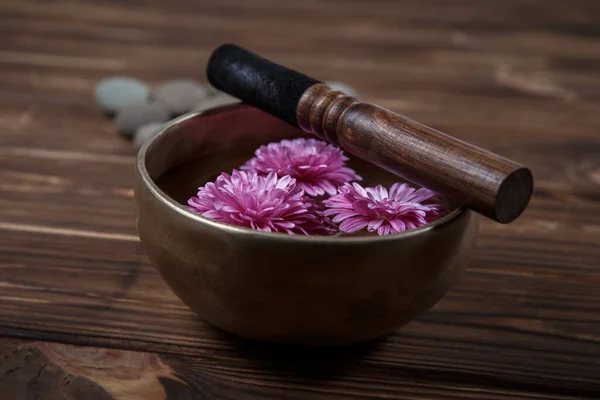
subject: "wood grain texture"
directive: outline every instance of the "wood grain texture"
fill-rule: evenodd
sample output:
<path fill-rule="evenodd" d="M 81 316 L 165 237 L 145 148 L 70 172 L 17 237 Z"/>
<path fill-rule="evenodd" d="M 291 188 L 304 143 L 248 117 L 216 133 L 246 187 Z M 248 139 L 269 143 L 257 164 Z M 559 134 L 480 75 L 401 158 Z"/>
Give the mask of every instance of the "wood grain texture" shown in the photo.
<path fill-rule="evenodd" d="M 186 383 L 176 376 L 169 366 L 156 354 L 123 350 L 75 346 L 66 344 L 43 342 L 29 342 L 13 340 L 8 340 L 0 344 L 0 352 L 3 362 L 0 368 L 0 391 L 5 399 L 20 399 L 103 400 L 163 400 L 168 398 L 187 399 L 193 398 L 191 392 Z"/>
<path fill-rule="evenodd" d="M 161 359 L 188 384 L 190 394 L 178 386 L 182 398 L 272 398 L 283 399 L 368 398 L 460 399 L 465 398 L 600 398 L 600 147 L 600 32 L 598 28 L 600 5 L 597 1 L 481 1 L 477 0 L 398 2 L 352 0 L 343 2 L 205 1 L 46 1 L 20 0 L 0 2 L 0 332 L 4 336 L 161 353 Z M 514 223 L 506 226 L 484 221 L 473 260 L 461 283 L 431 311 L 388 338 L 356 350 L 321 351 L 287 350 L 231 338 L 203 323 L 172 294 L 147 261 L 135 231 L 135 211 L 131 194 L 135 153 L 131 145 L 117 138 L 113 124 L 94 106 L 91 93 L 95 82 L 108 74 L 132 75 L 153 84 L 169 78 L 201 75 L 211 50 L 223 42 L 235 42 L 321 80 L 340 80 L 354 85 L 363 98 L 531 167 L 537 183 L 529 209 Z M 27 394 L 27 384 L 48 361 L 25 352 L 16 361 L 26 372 L 3 373 L 0 385 L 24 398 L 34 398 L 40 387 Z M 2 371 L 12 370 L 7 354 L 19 353 L 22 343 L 3 341 L 9 350 L 0 357 Z M 102 400 L 109 394 L 90 383 L 81 384 Z"/>
<path fill-rule="evenodd" d="M 526 387 L 512 388 L 496 388 L 475 382 L 432 380 L 432 376 L 420 376 L 409 370 L 397 377 L 397 387 L 384 384 L 376 376 L 382 372 L 373 369 L 367 378 L 363 372 L 359 376 L 346 363 L 366 349 L 362 348 L 332 352 L 331 348 L 324 353 L 337 356 L 337 361 L 317 364 L 309 359 L 317 354 L 310 352 L 301 356 L 295 351 L 278 349 L 279 355 L 275 357 L 280 361 L 291 356 L 298 364 L 284 366 L 285 375 L 278 384 L 262 378 L 262 374 L 239 373 L 234 366 L 226 373 L 223 367 L 205 364 L 202 358 L 46 342 L 7 340 L 0 344 L 0 387 L 1 393 L 11 399 L 30 398 L 73 400 L 185 400 L 213 398 L 220 399 L 306 399 L 400 398 L 410 400 L 442 397 L 456 399 L 549 399 L 553 394 L 538 393 Z M 345 377 L 332 382 L 332 376 L 342 373 Z M 561 399 L 580 399 L 561 393 Z"/>

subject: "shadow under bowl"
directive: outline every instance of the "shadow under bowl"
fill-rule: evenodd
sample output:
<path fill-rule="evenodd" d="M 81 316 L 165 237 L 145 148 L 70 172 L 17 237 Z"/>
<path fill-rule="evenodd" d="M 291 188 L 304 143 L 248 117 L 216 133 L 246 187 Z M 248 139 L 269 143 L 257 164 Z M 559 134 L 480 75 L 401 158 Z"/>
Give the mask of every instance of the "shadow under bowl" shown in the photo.
<path fill-rule="evenodd" d="M 258 146 L 281 139 L 308 136 L 301 131 L 251 106 L 236 105 L 186 115 L 172 122 L 146 143 L 138 153 L 135 197 L 138 210 L 138 232 L 150 260 L 177 296 L 203 319 L 224 330 L 242 336 L 266 341 L 326 345 L 347 344 L 370 340 L 391 333 L 434 305 L 454 284 L 468 262 L 478 230 L 478 216 L 464 208 L 457 208 L 445 217 L 423 227 L 399 234 L 384 236 L 292 236 L 276 233 L 267 233 L 221 223 L 200 216 L 186 209 L 185 202 L 206 182 L 243 164 Z M 351 159 L 350 164 L 363 177 L 366 184 L 391 184 L 400 178 L 358 159 Z"/>

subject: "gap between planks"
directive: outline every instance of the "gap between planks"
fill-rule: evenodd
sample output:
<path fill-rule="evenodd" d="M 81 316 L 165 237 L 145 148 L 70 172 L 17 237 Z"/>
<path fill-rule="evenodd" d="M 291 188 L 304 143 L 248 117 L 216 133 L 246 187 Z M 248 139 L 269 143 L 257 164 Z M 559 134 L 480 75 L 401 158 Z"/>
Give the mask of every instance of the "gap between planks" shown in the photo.
<path fill-rule="evenodd" d="M 4 222 L 0 222 L 0 230 L 19 232 L 37 233 L 86 238 L 135 242 L 141 241 L 137 235 L 126 234 L 111 232 L 103 232 L 87 230 L 54 227 L 50 226 L 35 225 Z"/>
<path fill-rule="evenodd" d="M 137 157 L 131 156 L 106 154 L 72 151 L 61 151 L 36 148 L 6 147 L 0 147 L 0 155 L 6 155 L 47 159 L 92 162 L 101 162 L 117 164 L 125 164 L 130 165 L 134 163 Z"/>

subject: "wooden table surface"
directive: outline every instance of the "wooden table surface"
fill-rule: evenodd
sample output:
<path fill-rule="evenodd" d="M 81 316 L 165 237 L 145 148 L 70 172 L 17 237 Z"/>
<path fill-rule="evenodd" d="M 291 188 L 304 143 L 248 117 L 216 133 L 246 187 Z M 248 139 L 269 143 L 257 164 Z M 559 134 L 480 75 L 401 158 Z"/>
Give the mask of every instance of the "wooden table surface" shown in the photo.
<path fill-rule="evenodd" d="M 569 399 L 600 398 L 600 5 L 599 1 L 457 0 L 394 1 L 376 0 L 326 1 L 308 0 L 126 1 L 4 0 L 0 2 L 0 336 L 0 399 L 41 399 L 445 399 Z M 354 86 L 363 98 L 531 166 L 537 182 L 531 206 L 518 221 L 506 226 L 484 220 L 474 257 L 463 280 L 433 309 L 390 337 L 366 345 L 335 349 L 300 349 L 248 342 L 213 329 L 199 319 L 175 297 L 148 262 L 135 231 L 135 209 L 132 197 L 134 146 L 116 136 L 113 124 L 96 107 L 91 96 L 95 82 L 108 75 L 132 75 L 153 84 L 169 78 L 194 77 L 204 81 L 204 67 L 211 50 L 223 42 L 235 42 L 323 80 L 341 80 Z"/>

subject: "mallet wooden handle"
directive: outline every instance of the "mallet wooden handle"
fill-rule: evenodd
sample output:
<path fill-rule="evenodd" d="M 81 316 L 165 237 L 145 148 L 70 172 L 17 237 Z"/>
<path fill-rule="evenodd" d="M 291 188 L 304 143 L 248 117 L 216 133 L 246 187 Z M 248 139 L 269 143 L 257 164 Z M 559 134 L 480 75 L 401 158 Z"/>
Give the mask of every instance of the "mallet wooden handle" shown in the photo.
<path fill-rule="evenodd" d="M 214 86 L 302 129 L 340 146 L 350 153 L 413 182 L 442 194 L 490 218 L 502 223 L 510 222 L 519 216 L 527 206 L 533 190 L 533 177 L 530 170 L 510 160 L 459 140 L 436 130 L 385 109 L 332 90 L 323 83 L 281 66 L 252 53 L 233 45 L 223 45 L 214 52 L 209 62 L 207 73 L 209 80 Z"/>

